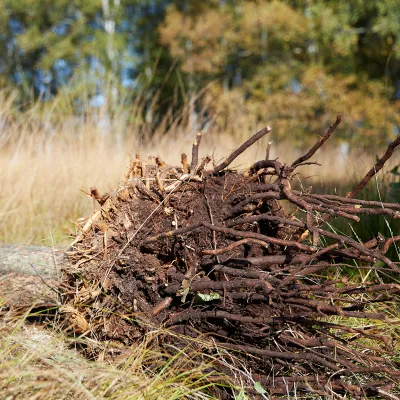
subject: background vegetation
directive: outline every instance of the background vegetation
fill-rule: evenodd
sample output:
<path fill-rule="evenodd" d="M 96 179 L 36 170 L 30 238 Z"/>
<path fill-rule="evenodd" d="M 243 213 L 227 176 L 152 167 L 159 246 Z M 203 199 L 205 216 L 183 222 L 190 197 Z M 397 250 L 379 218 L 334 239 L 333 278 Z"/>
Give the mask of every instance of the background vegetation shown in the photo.
<path fill-rule="evenodd" d="M 145 92 L 143 112 L 147 122 L 157 122 L 172 107 L 175 112 L 190 102 L 192 125 L 214 124 L 229 132 L 233 129 L 230 115 L 235 114 L 235 124 L 243 124 L 243 129 L 262 121 L 268 121 L 274 126 L 276 137 L 291 138 L 301 143 L 335 116 L 337 112 L 346 112 L 340 135 L 343 139 L 367 146 L 381 144 L 398 132 L 399 115 L 397 102 L 400 98 L 400 45 L 399 40 L 400 0 L 369 1 L 315 0 L 204 0 L 67 0 L 3 0 L 0 6 L 0 74 L 4 85 L 18 89 L 17 104 L 23 107 L 28 99 L 39 98 L 51 104 L 66 90 L 74 100 L 71 104 L 57 104 L 64 114 L 84 112 L 86 100 L 93 108 L 107 104 L 110 114 L 122 103 L 128 105 Z M 196 94 L 207 87 L 200 99 Z M 237 121 L 237 116 L 245 116 L 244 120 Z"/>
<path fill-rule="evenodd" d="M 193 0 L 3 0 L 0 5 L 0 129 L 0 241 L 31 243 L 59 243 L 65 240 L 64 228 L 69 221 L 90 212 L 94 205 L 78 189 L 86 191 L 93 184 L 106 191 L 122 178 L 128 164 L 129 155 L 138 152 L 158 153 L 171 162 L 179 160 L 180 151 L 188 151 L 194 132 L 200 128 L 206 133 L 203 151 L 222 157 L 257 129 L 267 124 L 273 126 L 273 134 L 265 141 L 274 140 L 273 155 L 289 161 L 320 134 L 332 122 L 339 111 L 343 114 L 343 122 L 335 135 L 336 145 L 319 157 L 326 169 L 306 170 L 303 177 L 328 184 L 327 177 L 332 181 L 330 190 L 341 190 L 336 183 L 360 177 L 370 165 L 378 151 L 397 135 L 399 127 L 400 71 L 400 0 L 365 1 L 295 0 L 287 1 Z M 242 166 L 263 155 L 264 149 L 259 148 L 237 163 Z"/>

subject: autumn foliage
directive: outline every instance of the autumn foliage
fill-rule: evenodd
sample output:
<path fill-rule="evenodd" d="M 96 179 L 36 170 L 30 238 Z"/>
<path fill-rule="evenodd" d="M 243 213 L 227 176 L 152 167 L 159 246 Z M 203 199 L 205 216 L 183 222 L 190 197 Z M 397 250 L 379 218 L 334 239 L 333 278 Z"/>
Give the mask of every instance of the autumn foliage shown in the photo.
<path fill-rule="evenodd" d="M 384 21 L 392 21 L 390 9 L 381 4 L 378 11 L 368 6 L 347 5 L 342 2 L 316 1 L 308 6 L 301 6 L 296 2 L 262 0 L 246 2 L 230 2 L 223 7 L 211 1 L 208 7 L 179 10 L 175 5 L 169 8 L 164 22 L 160 28 L 161 44 L 168 46 L 171 55 L 180 61 L 180 67 L 193 88 L 208 84 L 209 88 L 204 100 L 217 125 L 230 131 L 229 120 L 237 125 L 246 119 L 247 128 L 262 120 L 275 126 L 275 137 L 293 140 L 299 144 L 306 142 L 311 132 L 319 129 L 339 112 L 344 112 L 341 139 L 351 142 L 362 138 L 362 146 L 380 146 L 392 138 L 400 121 L 398 106 L 392 101 L 394 94 L 389 75 L 391 58 L 396 56 L 397 47 L 388 29 L 384 30 Z M 363 29 L 356 26 L 362 17 L 369 18 L 372 26 L 361 36 Z M 372 68 L 381 69 L 381 76 L 386 79 L 371 79 L 372 74 L 379 76 Z M 387 60 L 388 65 L 379 67 L 378 57 Z M 365 49 L 365 40 L 369 36 L 370 49 Z M 370 60 L 371 51 L 376 51 L 374 61 Z"/>

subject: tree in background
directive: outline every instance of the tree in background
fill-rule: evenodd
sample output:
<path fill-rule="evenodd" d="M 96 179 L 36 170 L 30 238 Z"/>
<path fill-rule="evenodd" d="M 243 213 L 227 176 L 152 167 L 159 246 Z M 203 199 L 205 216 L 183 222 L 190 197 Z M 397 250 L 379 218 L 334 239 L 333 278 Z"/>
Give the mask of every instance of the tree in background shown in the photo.
<path fill-rule="evenodd" d="M 80 112 L 84 92 L 92 108 L 107 103 L 109 111 L 127 100 L 142 95 L 144 116 L 148 122 L 156 123 L 172 108 L 176 111 L 189 103 L 190 115 L 202 115 L 227 131 L 254 129 L 255 125 L 268 121 L 274 124 L 275 135 L 284 134 L 302 143 L 309 132 L 318 131 L 340 111 L 345 111 L 343 139 L 354 140 L 363 132 L 365 144 L 386 141 L 397 129 L 399 122 L 396 100 L 400 98 L 400 0 L 365 1 L 323 0 L 203 0 L 3 0 L 0 5 L 0 73 L 3 83 L 20 89 L 20 104 L 24 103 L 34 87 L 34 95 L 50 101 L 66 90 L 75 103 L 71 112 Z M 199 98 L 196 94 L 206 87 L 207 91 Z"/>
<path fill-rule="evenodd" d="M 397 36 L 400 26 L 399 10 L 400 4 L 399 0 L 387 0 L 379 3 L 359 1 L 351 2 L 322 0 L 308 1 L 293 1 L 263 0 L 246 2 L 232 0 L 214 4 L 214 8 L 209 8 L 195 15 L 189 14 L 172 5 L 168 9 L 164 24 L 160 27 L 161 41 L 168 46 L 172 55 L 181 61 L 180 67 L 190 82 L 195 75 L 198 88 L 209 82 L 213 82 L 208 95 L 210 106 L 217 117 L 217 123 L 229 129 L 225 121 L 233 121 L 227 115 L 235 115 L 236 124 L 241 113 L 245 119 L 274 121 L 275 133 L 288 134 L 302 142 L 307 133 L 318 130 L 335 116 L 336 112 L 345 111 L 345 128 L 343 136 L 346 140 L 357 139 L 359 131 L 364 133 L 364 144 L 385 142 L 400 122 L 398 112 L 393 104 L 394 90 L 399 78 L 399 50 Z M 187 42 L 192 45 L 187 51 Z"/>

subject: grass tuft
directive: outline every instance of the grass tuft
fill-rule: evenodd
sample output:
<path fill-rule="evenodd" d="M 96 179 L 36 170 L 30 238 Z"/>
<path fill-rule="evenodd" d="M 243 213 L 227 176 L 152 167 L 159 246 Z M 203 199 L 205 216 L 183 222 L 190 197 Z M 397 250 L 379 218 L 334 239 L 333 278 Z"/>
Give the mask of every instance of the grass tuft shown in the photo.
<path fill-rule="evenodd" d="M 156 344 L 166 333 L 161 329 L 149 332 L 144 338 L 133 347 L 119 349 L 119 355 L 108 361 L 101 357 L 97 360 L 91 361 L 85 358 L 74 347 L 82 347 L 82 344 L 108 347 L 103 343 L 88 342 L 83 338 L 74 340 L 52 330 L 41 327 L 25 324 L 24 319 L 0 324 L 0 387 L 1 397 L 5 399 L 108 399 L 166 399 L 170 400 L 183 398 L 204 400 L 218 398 L 218 393 L 227 388 L 234 391 L 245 390 L 235 387 L 231 379 L 221 373 L 215 372 L 214 365 L 217 359 L 204 353 L 199 341 L 196 351 L 192 345 L 182 349 L 176 347 L 161 351 Z"/>

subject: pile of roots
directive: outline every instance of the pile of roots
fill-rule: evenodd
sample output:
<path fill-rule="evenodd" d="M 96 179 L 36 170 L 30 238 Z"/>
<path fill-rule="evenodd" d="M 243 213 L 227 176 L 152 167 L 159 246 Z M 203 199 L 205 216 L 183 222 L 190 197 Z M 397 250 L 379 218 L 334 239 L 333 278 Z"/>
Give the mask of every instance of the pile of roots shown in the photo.
<path fill-rule="evenodd" d="M 400 366 L 393 361 L 394 342 L 372 328 L 378 323 L 387 323 L 389 317 L 380 305 L 394 301 L 400 292 L 400 285 L 385 282 L 380 276 L 399 275 L 400 267 L 386 256 L 390 246 L 400 239 L 399 235 L 386 239 L 380 236 L 365 243 L 333 231 L 328 223 L 338 217 L 358 222 L 366 215 L 379 215 L 400 219 L 400 205 L 354 199 L 383 166 L 400 142 L 400 137 L 388 146 L 386 153 L 347 197 L 313 194 L 311 190 L 296 190 L 290 185 L 297 168 L 310 163 L 310 159 L 340 124 L 340 116 L 309 152 L 289 165 L 267 157 L 243 172 L 230 170 L 229 166 L 236 157 L 270 131 L 268 127 L 258 132 L 218 165 L 213 165 L 210 158 L 199 159 L 200 133 L 193 144 L 191 163 L 183 153 L 180 166 L 166 165 L 161 158 L 133 159 L 128 175 L 115 192 L 101 196 L 94 187 L 90 193 L 100 206 L 97 212 L 83 222 L 69 250 L 70 267 L 65 271 L 64 310 L 69 328 L 100 340 L 118 342 L 125 346 L 133 344 L 149 329 L 159 326 L 193 337 L 205 336 L 218 345 L 236 354 L 256 381 L 272 396 L 304 391 L 313 396 L 348 394 L 356 398 L 394 398 L 400 376 Z M 349 283 L 338 271 L 368 268 L 371 272 L 362 284 Z"/>

